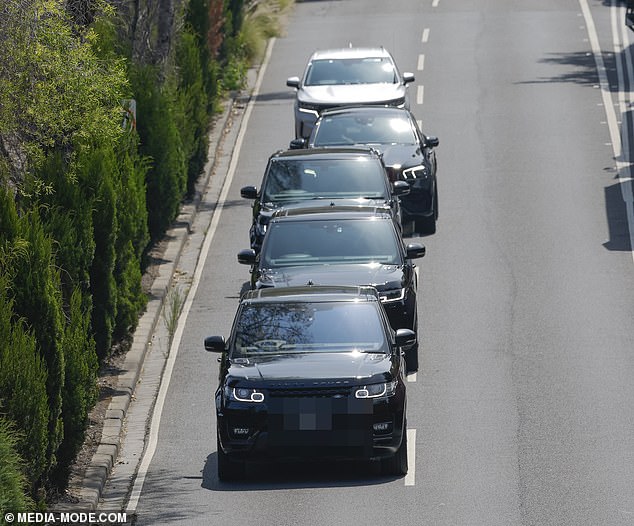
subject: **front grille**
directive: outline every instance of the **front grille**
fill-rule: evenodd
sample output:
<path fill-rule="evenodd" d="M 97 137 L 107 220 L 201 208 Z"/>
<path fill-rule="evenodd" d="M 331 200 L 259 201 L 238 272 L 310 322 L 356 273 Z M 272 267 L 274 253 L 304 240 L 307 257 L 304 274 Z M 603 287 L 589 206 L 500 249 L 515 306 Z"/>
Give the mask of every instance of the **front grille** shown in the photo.
<path fill-rule="evenodd" d="M 295 387 L 291 388 L 272 388 L 268 389 L 268 393 L 271 397 L 276 398 L 340 398 L 349 397 L 352 392 L 352 388 L 343 386 L 332 386 L 334 387 L 300 388 Z"/>

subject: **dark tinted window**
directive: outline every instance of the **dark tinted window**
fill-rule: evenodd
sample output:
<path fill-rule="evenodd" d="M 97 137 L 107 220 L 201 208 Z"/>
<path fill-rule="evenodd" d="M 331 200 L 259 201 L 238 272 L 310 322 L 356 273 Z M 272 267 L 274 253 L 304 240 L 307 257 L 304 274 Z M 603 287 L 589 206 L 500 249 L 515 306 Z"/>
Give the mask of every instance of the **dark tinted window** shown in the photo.
<path fill-rule="evenodd" d="M 378 220 L 310 221 L 288 221 L 272 224 L 269 228 L 261 257 L 261 266 L 265 268 L 318 264 L 352 264 L 377 262 L 384 264 L 402 264 L 400 241 L 396 237 L 392 220 Z"/>
<path fill-rule="evenodd" d="M 335 302 L 322 303 L 276 303 L 244 305 L 237 320 L 235 344 L 232 357 L 269 353 L 273 354 L 307 352 L 336 352 L 357 350 L 365 352 L 387 352 L 386 341 L 377 303 Z"/>
<path fill-rule="evenodd" d="M 310 160 L 288 159 L 271 160 L 263 191 L 263 201 L 268 202 L 291 200 L 313 199 L 317 197 L 334 198 L 377 197 L 386 197 L 386 176 L 382 164 L 376 159 L 360 157 L 356 158 Z"/>
<path fill-rule="evenodd" d="M 356 84 L 381 83 L 398 83 L 398 78 L 393 63 L 387 57 L 371 57 L 367 58 L 343 59 L 325 59 L 312 61 L 307 72 L 305 83 L 306 86 L 323 85 Z"/>
<path fill-rule="evenodd" d="M 406 115 L 334 115 L 330 117 L 325 117 L 321 120 L 314 139 L 314 146 L 350 145 L 357 144 L 416 144 L 417 139 L 409 119 Z"/>

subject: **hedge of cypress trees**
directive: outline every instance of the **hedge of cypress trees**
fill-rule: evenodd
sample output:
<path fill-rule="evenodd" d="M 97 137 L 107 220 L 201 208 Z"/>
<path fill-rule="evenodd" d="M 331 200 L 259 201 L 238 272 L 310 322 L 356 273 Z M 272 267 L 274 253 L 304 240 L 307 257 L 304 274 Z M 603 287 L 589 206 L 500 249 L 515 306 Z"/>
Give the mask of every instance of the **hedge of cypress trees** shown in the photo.
<path fill-rule="evenodd" d="M 98 367 L 114 346 L 128 341 L 147 300 L 141 286 L 144 255 L 152 242 L 160 238 L 176 216 L 181 202 L 192 190 L 206 159 L 208 122 L 224 85 L 236 81 L 235 72 L 244 69 L 233 65 L 244 0 L 189 0 L 169 60 L 160 64 L 131 63 L 129 45 L 116 39 L 116 16 L 105 0 L 96 1 L 80 18 L 72 7 L 88 5 L 79 0 L 6 0 L 0 23 L 4 48 L 0 63 L 0 343 L 0 483 L 0 503 L 0 508 L 18 510 L 33 504 L 22 492 L 26 480 L 27 493 L 40 497 L 42 488 L 63 487 L 73 461 L 82 444 L 88 412 L 95 402 Z M 137 127 L 122 128 L 122 99 L 137 99 Z M 24 459 L 24 477 L 20 462 L 5 462 L 8 457 Z"/>

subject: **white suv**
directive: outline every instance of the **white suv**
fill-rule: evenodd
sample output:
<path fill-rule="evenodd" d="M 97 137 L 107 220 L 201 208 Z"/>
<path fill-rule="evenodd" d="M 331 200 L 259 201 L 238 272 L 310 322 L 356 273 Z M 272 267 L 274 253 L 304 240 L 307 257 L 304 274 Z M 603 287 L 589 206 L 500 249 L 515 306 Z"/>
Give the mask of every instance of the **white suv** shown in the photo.
<path fill-rule="evenodd" d="M 310 58 L 302 79 L 298 77 L 291 77 L 287 79 L 286 85 L 297 89 L 297 96 L 295 106 L 295 138 L 308 138 L 321 111 L 329 108 L 346 105 L 386 105 L 409 108 L 407 85 L 415 80 L 414 74 L 409 72 L 400 74 L 390 53 L 382 47 L 372 48 L 350 48 L 315 51 Z"/>

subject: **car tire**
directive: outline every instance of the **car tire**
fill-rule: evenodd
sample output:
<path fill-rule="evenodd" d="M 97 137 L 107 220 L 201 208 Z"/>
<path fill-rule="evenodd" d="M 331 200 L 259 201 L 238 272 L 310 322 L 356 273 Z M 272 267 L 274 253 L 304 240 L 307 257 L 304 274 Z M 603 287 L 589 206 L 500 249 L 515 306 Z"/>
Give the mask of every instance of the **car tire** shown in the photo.
<path fill-rule="evenodd" d="M 410 348 L 405 351 L 405 357 L 406 373 L 412 373 L 418 371 L 419 366 L 418 351 L 418 342 Z"/>
<path fill-rule="evenodd" d="M 428 235 L 436 233 L 436 225 L 439 215 L 438 198 L 437 187 L 434 188 L 433 205 L 433 211 L 432 215 L 425 217 L 420 217 L 416 220 L 415 224 L 417 232 L 423 234 L 428 234 Z"/>
<path fill-rule="evenodd" d="M 224 482 L 240 480 L 244 479 L 246 475 L 246 466 L 244 461 L 233 459 L 222 450 L 219 439 L 217 441 L 217 471 L 219 480 Z"/>
<path fill-rule="evenodd" d="M 436 218 L 435 213 L 428 217 L 421 217 L 416 220 L 416 231 L 421 234 L 426 234 L 428 235 L 436 233 Z"/>
<path fill-rule="evenodd" d="M 381 459 L 381 471 L 384 476 L 403 476 L 407 474 L 408 470 L 407 439 L 407 427 L 405 423 L 403 431 L 403 437 L 400 446 L 394 455 Z"/>

